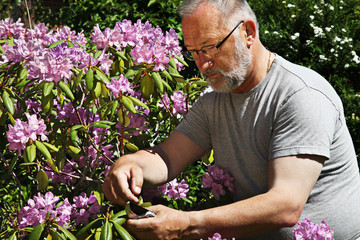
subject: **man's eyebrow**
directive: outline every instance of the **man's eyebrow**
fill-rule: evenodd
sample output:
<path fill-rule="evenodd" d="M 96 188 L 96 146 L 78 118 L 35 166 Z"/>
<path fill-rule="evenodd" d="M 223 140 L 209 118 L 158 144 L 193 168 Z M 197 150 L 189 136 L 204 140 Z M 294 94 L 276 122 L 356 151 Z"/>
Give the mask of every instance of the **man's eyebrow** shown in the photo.
<path fill-rule="evenodd" d="M 205 47 L 203 46 L 208 46 L 210 45 L 205 45 L 210 41 L 212 40 L 210 39 L 208 39 L 206 40 L 201 43 L 200 42 L 200 46 Z M 185 48 L 192 47 L 185 44 L 184 46 L 187 47 Z"/>

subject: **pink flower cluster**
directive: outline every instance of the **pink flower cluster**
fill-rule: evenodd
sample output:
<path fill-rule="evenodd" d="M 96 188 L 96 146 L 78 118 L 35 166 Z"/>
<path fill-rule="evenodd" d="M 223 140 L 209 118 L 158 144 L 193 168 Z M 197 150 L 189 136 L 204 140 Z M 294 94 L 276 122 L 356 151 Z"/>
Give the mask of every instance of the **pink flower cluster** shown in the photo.
<path fill-rule="evenodd" d="M 22 23 L 20 18 L 15 22 L 14 23 L 13 19 L 9 19 L 1 20 L 0 23 L 0 39 L 6 39 L 11 37 L 15 38 L 19 38 L 21 35 L 25 34 L 25 29 L 23 26 L 25 25 Z"/>
<path fill-rule="evenodd" d="M 55 219 L 59 225 L 66 228 L 69 227 L 70 221 L 75 220 L 75 224 L 78 225 L 82 223 L 85 225 L 89 222 L 89 218 L 95 218 L 99 212 L 101 207 L 98 203 L 96 196 L 92 192 L 88 198 L 85 193 L 81 193 L 79 197 L 73 197 L 74 204 L 70 204 L 67 198 L 59 205 L 57 206 L 58 200 L 59 202 L 59 197 L 55 197 L 52 192 L 48 192 L 44 195 L 39 194 L 32 199 L 28 199 L 28 205 L 21 208 L 19 212 L 18 219 L 19 227 L 24 228 L 30 226 L 34 227 L 46 221 L 46 216 L 51 219 Z"/>
<path fill-rule="evenodd" d="M 158 187 L 158 189 L 163 195 L 167 196 L 172 199 L 186 198 L 189 190 L 189 187 L 185 179 L 182 179 L 179 183 L 175 177 L 175 179 L 165 184 Z"/>
<path fill-rule="evenodd" d="M 8 141 L 10 143 L 9 148 L 12 151 L 18 151 L 19 155 L 21 155 L 21 150 L 25 150 L 26 146 L 30 139 L 34 141 L 37 140 L 37 137 L 40 136 L 42 141 L 47 141 L 48 139 L 45 134 L 46 126 L 43 119 L 37 119 L 36 114 L 31 115 L 28 113 L 24 113 L 29 121 L 25 122 L 16 118 L 14 126 L 8 124 L 9 130 L 6 132 Z"/>
<path fill-rule="evenodd" d="M 219 233 L 215 233 L 213 236 L 213 237 L 210 238 L 209 236 L 208 240 L 226 240 L 226 238 L 222 238 L 220 234 Z M 235 238 L 232 238 L 232 240 L 235 240 Z M 203 240 L 202 238 L 201 240 Z"/>
<path fill-rule="evenodd" d="M 171 29 L 164 35 L 162 31 L 159 27 L 154 28 L 149 22 L 142 23 L 139 19 L 135 24 L 128 20 L 124 20 L 121 22 L 117 22 L 114 29 L 107 28 L 102 32 L 98 25 L 94 27 L 94 31 L 91 35 L 93 43 L 96 43 L 97 47 L 105 49 L 110 46 L 115 48 L 120 51 L 127 46 L 133 47 L 131 54 L 137 64 L 145 63 L 150 64 L 154 64 L 154 71 L 164 70 L 168 68 L 170 59 L 169 56 L 177 55 L 182 57 L 178 36 L 175 30 Z M 183 65 L 175 59 L 179 71 Z"/>
<path fill-rule="evenodd" d="M 183 92 L 181 91 L 175 91 L 171 97 L 169 98 L 167 94 L 164 94 L 163 96 L 163 100 L 159 102 L 158 106 L 164 109 L 169 108 L 170 108 L 170 99 L 173 101 L 172 112 L 174 115 L 181 114 L 186 114 L 187 112 L 187 105 L 186 100 L 187 94 L 183 94 Z"/>
<path fill-rule="evenodd" d="M 99 64 L 101 69 L 108 74 L 112 62 L 108 57 L 110 55 L 103 53 L 97 58 L 95 58 L 80 46 L 85 45 L 87 41 L 83 33 L 77 33 L 68 27 L 59 28 L 55 31 L 50 30 L 42 23 L 35 26 L 33 30 L 26 31 L 19 19 L 16 24 L 10 19 L 0 20 L 0 39 L 6 39 L 10 37 L 14 37 L 13 44 L 7 42 L 2 45 L 4 52 L 0 59 L 0 64 L 9 63 L 13 64 L 24 61 L 24 68 L 29 71 L 28 79 L 39 78 L 40 81 L 54 82 L 56 83 L 63 79 L 69 80 L 73 74 L 71 70 L 75 67 L 81 69 L 89 65 L 94 65 Z M 58 41 L 64 41 L 53 48 L 48 48 L 49 45 Z M 70 46 L 67 41 L 70 41 L 74 43 Z"/>
<path fill-rule="evenodd" d="M 131 85 L 126 77 L 125 78 L 122 74 L 118 77 L 120 78 L 112 78 L 110 83 L 106 83 L 106 87 L 111 91 L 116 98 L 119 97 L 120 93 L 125 93 L 134 94 L 134 90 L 133 90 Z"/>
<path fill-rule="evenodd" d="M 216 200 L 220 200 L 220 196 L 224 196 L 226 193 L 226 188 L 230 193 L 234 194 L 235 192 L 235 187 L 233 183 L 234 179 L 231 174 L 228 168 L 224 169 L 221 169 L 217 167 L 209 165 L 208 168 L 208 172 L 203 175 L 202 183 L 202 187 L 205 188 L 210 188 L 211 193 L 213 194 Z"/>
<path fill-rule="evenodd" d="M 304 220 L 303 221 L 298 223 L 296 228 L 292 230 L 295 236 L 294 240 L 334 240 L 333 234 L 334 236 L 334 233 L 332 229 L 326 224 L 325 220 L 321 220 L 323 221 L 319 225 L 311 222 L 308 218 L 304 218 Z"/>

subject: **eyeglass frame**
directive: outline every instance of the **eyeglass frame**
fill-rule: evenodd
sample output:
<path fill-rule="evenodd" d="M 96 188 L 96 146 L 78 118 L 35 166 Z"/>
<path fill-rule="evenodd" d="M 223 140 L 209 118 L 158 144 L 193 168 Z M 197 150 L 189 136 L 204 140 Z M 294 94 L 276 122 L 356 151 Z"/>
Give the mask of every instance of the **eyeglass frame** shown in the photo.
<path fill-rule="evenodd" d="M 209 57 L 211 57 L 216 55 L 219 53 L 219 49 L 223 44 L 231 35 L 240 25 L 241 24 L 245 22 L 242 19 L 223 40 L 219 43 L 215 45 L 210 45 L 201 47 L 199 50 L 186 50 L 182 52 L 184 53 L 183 55 L 189 60 L 194 61 L 194 53 L 196 53 L 198 57 L 200 51 L 205 55 Z M 215 54 L 209 55 L 204 50 L 204 48 L 208 48 L 211 47 L 211 49 L 215 48 L 218 50 Z"/>

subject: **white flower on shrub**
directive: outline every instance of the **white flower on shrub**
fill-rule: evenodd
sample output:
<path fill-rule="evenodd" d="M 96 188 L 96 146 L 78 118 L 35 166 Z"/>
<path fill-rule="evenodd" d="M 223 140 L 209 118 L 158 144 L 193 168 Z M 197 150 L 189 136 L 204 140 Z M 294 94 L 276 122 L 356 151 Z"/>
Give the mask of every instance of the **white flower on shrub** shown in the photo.
<path fill-rule="evenodd" d="M 351 51 L 351 53 L 353 56 L 352 62 L 353 61 L 357 64 L 359 64 L 360 62 L 360 58 L 356 53 L 355 51 Z"/>
<path fill-rule="evenodd" d="M 296 40 L 298 37 L 299 39 L 300 33 L 296 32 L 298 33 L 296 33 L 290 37 L 292 40 Z"/>
<path fill-rule="evenodd" d="M 314 30 L 315 37 L 324 37 L 325 35 L 323 29 L 317 26 L 316 26 L 312 23 L 310 23 L 310 25 Z"/>

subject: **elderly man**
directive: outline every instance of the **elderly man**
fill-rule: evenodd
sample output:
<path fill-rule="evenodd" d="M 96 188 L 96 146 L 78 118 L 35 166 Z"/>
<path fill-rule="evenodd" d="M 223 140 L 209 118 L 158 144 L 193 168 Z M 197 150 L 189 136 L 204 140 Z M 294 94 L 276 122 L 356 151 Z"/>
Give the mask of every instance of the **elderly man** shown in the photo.
<path fill-rule="evenodd" d="M 293 236 L 292 227 L 305 217 L 319 224 L 323 218 L 334 231 L 336 240 L 360 239 L 360 178 L 353 144 L 346 125 L 341 101 L 328 82 L 312 70 L 293 64 L 266 49 L 259 40 L 258 27 L 255 15 L 245 0 L 187 0 L 180 9 L 184 39 L 189 57 L 194 59 L 199 69 L 214 91 L 201 97 L 177 128 L 165 141 L 151 151 L 139 151 L 134 154 L 124 156 L 115 162 L 104 183 L 103 190 L 108 199 L 123 205 L 129 200 L 138 201 L 135 195 L 140 193 L 143 184 L 157 185 L 173 179 L 190 164 L 212 149 L 217 166 L 231 168 L 237 190 L 236 201 L 231 204 L 201 211 L 183 212 L 160 206 L 150 207 L 158 214 L 153 218 L 127 221 L 127 228 L 139 239 L 192 239 L 207 238 L 218 232 L 224 237 L 260 239 L 289 239 Z"/>

